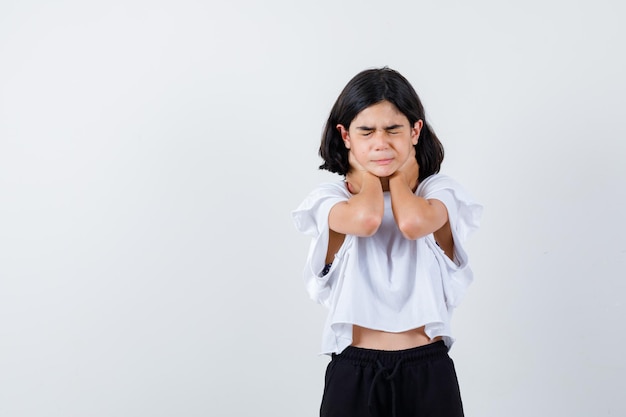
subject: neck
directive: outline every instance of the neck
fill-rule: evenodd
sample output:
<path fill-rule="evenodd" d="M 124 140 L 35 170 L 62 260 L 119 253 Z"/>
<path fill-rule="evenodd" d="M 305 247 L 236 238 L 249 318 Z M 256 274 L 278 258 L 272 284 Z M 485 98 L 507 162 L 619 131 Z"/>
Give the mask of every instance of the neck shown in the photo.
<path fill-rule="evenodd" d="M 383 191 L 389 191 L 389 177 L 381 177 L 380 180 L 382 187 Z"/>

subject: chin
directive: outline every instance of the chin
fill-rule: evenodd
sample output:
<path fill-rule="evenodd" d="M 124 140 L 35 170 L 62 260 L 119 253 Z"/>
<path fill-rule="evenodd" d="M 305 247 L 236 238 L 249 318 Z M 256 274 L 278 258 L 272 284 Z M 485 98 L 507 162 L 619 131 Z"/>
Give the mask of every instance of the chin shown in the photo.
<path fill-rule="evenodd" d="M 391 169 L 387 168 L 383 169 L 380 168 L 369 171 L 374 175 L 381 178 L 385 178 L 390 176 L 394 174 L 397 170 L 398 169 Z"/>

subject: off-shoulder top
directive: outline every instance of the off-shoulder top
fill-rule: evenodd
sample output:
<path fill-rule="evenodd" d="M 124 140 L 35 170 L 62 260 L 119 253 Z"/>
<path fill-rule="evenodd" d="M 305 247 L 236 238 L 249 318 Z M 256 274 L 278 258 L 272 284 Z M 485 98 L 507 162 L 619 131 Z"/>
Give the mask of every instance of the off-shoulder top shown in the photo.
<path fill-rule="evenodd" d="M 309 296 L 315 301 L 327 307 L 329 311 L 323 332 L 321 354 L 339 353 L 352 343 L 352 325 L 390 332 L 401 332 L 424 326 L 426 334 L 431 338 L 441 336 L 449 348 L 454 342 L 450 326 L 453 309 L 457 306 L 473 279 L 465 247 L 466 238 L 479 226 L 482 209 L 461 185 L 446 175 L 436 174 L 422 180 L 415 193 L 427 199 L 437 199 L 446 206 L 454 241 L 454 260 L 450 259 L 436 243 L 432 234 L 415 240 L 406 239 L 399 230 L 392 214 L 390 193 L 384 192 L 384 214 L 382 224 L 374 235 L 369 237 L 346 236 L 330 267 L 325 265 L 329 236 L 328 216 L 331 209 L 337 203 L 348 200 L 351 196 L 344 181 L 323 183 L 312 191 L 292 214 L 295 227 L 312 238 L 304 270 L 304 280 Z"/>

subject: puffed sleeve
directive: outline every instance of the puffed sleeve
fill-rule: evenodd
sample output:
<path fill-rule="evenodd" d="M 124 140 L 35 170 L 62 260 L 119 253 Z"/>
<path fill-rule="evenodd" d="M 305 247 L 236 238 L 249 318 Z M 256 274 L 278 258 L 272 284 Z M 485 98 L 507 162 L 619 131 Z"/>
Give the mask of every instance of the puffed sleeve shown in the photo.
<path fill-rule="evenodd" d="M 448 307 L 456 307 L 460 302 L 473 279 L 473 274 L 469 266 L 468 254 L 465 247 L 468 237 L 479 227 L 483 209 L 461 185 L 447 176 L 438 174 L 428 177 L 418 188 L 417 193 L 427 199 L 436 199 L 440 201 L 446 206 L 454 242 L 454 261 L 445 255 L 441 249 L 437 247 L 442 268 L 443 287 Z"/>
<path fill-rule="evenodd" d="M 329 236 L 329 229 L 328 218 L 331 208 L 337 203 L 348 200 L 350 196 L 342 182 L 338 183 L 325 183 L 314 189 L 292 213 L 292 218 L 296 229 L 312 238 L 304 270 L 304 277 L 306 289 L 312 300 L 325 305 L 330 293 L 328 282 L 332 277 L 337 265 L 333 265 L 325 275 L 321 274 L 325 265 Z"/>

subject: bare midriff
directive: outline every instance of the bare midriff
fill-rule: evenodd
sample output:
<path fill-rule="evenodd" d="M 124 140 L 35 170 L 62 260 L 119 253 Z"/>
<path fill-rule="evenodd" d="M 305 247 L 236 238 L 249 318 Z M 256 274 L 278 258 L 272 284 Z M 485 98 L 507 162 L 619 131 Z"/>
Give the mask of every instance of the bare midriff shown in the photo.
<path fill-rule="evenodd" d="M 436 337 L 432 339 L 427 336 L 423 327 L 418 328 L 403 332 L 395 333 L 371 329 L 353 325 L 353 341 L 352 346 L 363 348 L 381 350 L 403 350 L 426 345 L 441 340 L 441 337 Z"/>

